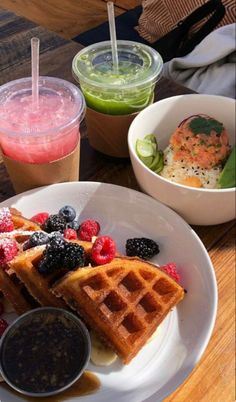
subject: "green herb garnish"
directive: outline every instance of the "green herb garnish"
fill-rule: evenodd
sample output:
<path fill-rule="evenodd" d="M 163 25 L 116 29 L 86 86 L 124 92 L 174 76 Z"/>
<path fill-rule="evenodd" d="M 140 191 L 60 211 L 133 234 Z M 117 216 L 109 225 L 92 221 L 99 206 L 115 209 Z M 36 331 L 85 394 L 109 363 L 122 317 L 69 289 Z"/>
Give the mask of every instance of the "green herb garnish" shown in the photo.
<path fill-rule="evenodd" d="M 224 128 L 223 124 L 212 118 L 207 118 L 200 116 L 199 116 L 195 118 L 189 123 L 189 126 L 191 130 L 195 135 L 199 134 L 203 134 L 210 135 L 210 134 L 212 130 L 216 132 L 218 137 L 219 136 L 220 136 Z"/>

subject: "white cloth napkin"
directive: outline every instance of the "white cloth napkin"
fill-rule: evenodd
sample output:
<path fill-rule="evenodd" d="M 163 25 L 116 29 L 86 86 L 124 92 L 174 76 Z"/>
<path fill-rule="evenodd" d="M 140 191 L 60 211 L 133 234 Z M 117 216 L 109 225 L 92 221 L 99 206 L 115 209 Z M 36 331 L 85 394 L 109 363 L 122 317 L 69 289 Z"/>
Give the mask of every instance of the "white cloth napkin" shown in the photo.
<path fill-rule="evenodd" d="M 177 82 L 200 93 L 220 95 L 235 98 L 236 72 L 236 53 L 235 48 L 236 44 L 235 39 L 236 24 L 230 24 L 217 29 L 210 33 L 200 44 L 195 47 L 193 51 L 184 57 L 179 58 L 175 58 L 164 64 L 164 76 Z"/>

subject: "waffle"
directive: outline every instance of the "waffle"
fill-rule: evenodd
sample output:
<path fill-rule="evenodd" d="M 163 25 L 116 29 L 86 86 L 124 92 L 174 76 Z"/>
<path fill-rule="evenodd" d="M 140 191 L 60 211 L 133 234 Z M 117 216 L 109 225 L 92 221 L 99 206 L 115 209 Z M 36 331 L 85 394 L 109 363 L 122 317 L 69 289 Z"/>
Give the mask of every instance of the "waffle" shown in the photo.
<path fill-rule="evenodd" d="M 15 214 L 13 213 L 11 214 L 14 227 L 14 229 L 18 230 L 29 231 L 37 231 L 41 230 L 41 227 L 36 223 L 26 218 L 21 215 Z"/>
<path fill-rule="evenodd" d="M 16 282 L 13 277 L 9 277 L 9 275 L 2 269 L 0 269 L 0 288 L 4 296 L 10 303 L 16 312 L 19 315 L 24 313 L 29 310 L 31 310 L 34 306 L 34 304 L 29 301 L 24 291 L 24 289 L 19 282 Z"/>
<path fill-rule="evenodd" d="M 28 291 L 39 304 L 43 306 L 65 307 L 66 306 L 65 302 L 61 299 L 57 298 L 50 290 L 51 286 L 58 278 L 62 276 L 69 271 L 61 269 L 56 270 L 55 272 L 48 275 L 43 275 L 39 273 L 37 269 L 37 265 L 41 258 L 44 250 L 45 246 L 39 246 L 28 250 L 15 257 L 9 264 L 11 270 L 15 273 L 17 277 L 24 285 Z M 74 242 L 84 247 L 85 253 L 89 257 L 93 243 L 77 240 L 72 242 Z"/>
<path fill-rule="evenodd" d="M 52 287 L 52 292 L 59 297 L 63 298 L 69 306 L 77 311 L 88 325 L 105 339 L 108 344 L 112 347 L 125 364 L 129 363 L 145 344 L 168 313 L 184 296 L 184 289 L 167 275 L 152 264 L 136 258 L 120 257 L 114 259 L 111 263 L 93 268 L 89 267 L 81 268 L 69 273 Z"/>
<path fill-rule="evenodd" d="M 8 267 L 5 272 L 0 267 L 0 289 L 6 299 L 10 302 L 17 313 L 21 314 L 27 311 L 32 308 L 35 304 L 32 299 L 28 294 L 22 283 L 18 280 L 13 272 Z M 11 215 L 14 227 L 14 231 L 8 232 L 0 233 L 0 239 L 6 238 L 10 238 L 14 239 L 17 243 L 18 247 L 18 254 L 22 253 L 22 248 L 23 244 L 31 235 L 33 231 L 37 231 L 41 230 L 40 226 L 32 221 L 22 216 L 19 211 L 12 208 L 10 208 Z"/>

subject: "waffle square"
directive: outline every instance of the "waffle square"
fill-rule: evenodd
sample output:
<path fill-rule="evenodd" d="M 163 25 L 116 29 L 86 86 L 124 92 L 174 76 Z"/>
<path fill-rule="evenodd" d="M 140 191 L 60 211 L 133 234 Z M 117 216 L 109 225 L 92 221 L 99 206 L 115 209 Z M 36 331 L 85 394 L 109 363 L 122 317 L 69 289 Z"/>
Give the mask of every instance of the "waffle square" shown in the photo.
<path fill-rule="evenodd" d="M 108 264 L 96 267 L 85 267 L 67 274 L 52 287 L 52 292 L 59 297 L 63 298 L 69 306 L 77 311 L 92 329 L 102 336 L 106 341 L 116 352 L 125 364 L 129 363 L 145 344 L 169 312 L 184 296 L 184 289 L 166 274 L 150 263 L 136 258 L 118 257 Z"/>
<path fill-rule="evenodd" d="M 23 286 L 18 282 L 20 281 L 16 281 L 16 278 L 10 276 L 2 269 L 0 269 L 0 289 L 2 292 L 4 296 L 10 303 L 18 315 L 25 313 L 33 308 L 33 306 L 30 301 L 25 294 Z"/>

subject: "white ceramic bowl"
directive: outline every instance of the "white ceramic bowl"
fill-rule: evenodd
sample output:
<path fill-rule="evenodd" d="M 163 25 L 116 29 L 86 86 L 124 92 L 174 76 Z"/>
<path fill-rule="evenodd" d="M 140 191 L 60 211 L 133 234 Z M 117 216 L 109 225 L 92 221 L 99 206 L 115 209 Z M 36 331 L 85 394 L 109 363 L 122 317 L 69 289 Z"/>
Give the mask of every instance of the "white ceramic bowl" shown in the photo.
<path fill-rule="evenodd" d="M 139 185 L 144 192 L 172 208 L 184 218 L 188 223 L 196 225 L 211 225 L 223 223 L 231 220 L 235 218 L 235 188 L 225 189 L 201 189 L 188 187 L 180 184 L 174 183 L 156 174 L 149 169 L 144 164 L 138 157 L 135 150 L 136 140 L 144 138 L 148 134 L 152 133 L 156 135 L 159 148 L 164 150 L 168 144 L 171 135 L 182 120 L 194 114 L 207 114 L 222 122 L 229 133 L 231 146 L 235 143 L 235 100 L 220 96 L 195 94 L 170 97 L 157 102 L 149 106 L 138 114 L 131 124 L 128 135 L 128 143 L 130 156 L 134 172 Z"/>

